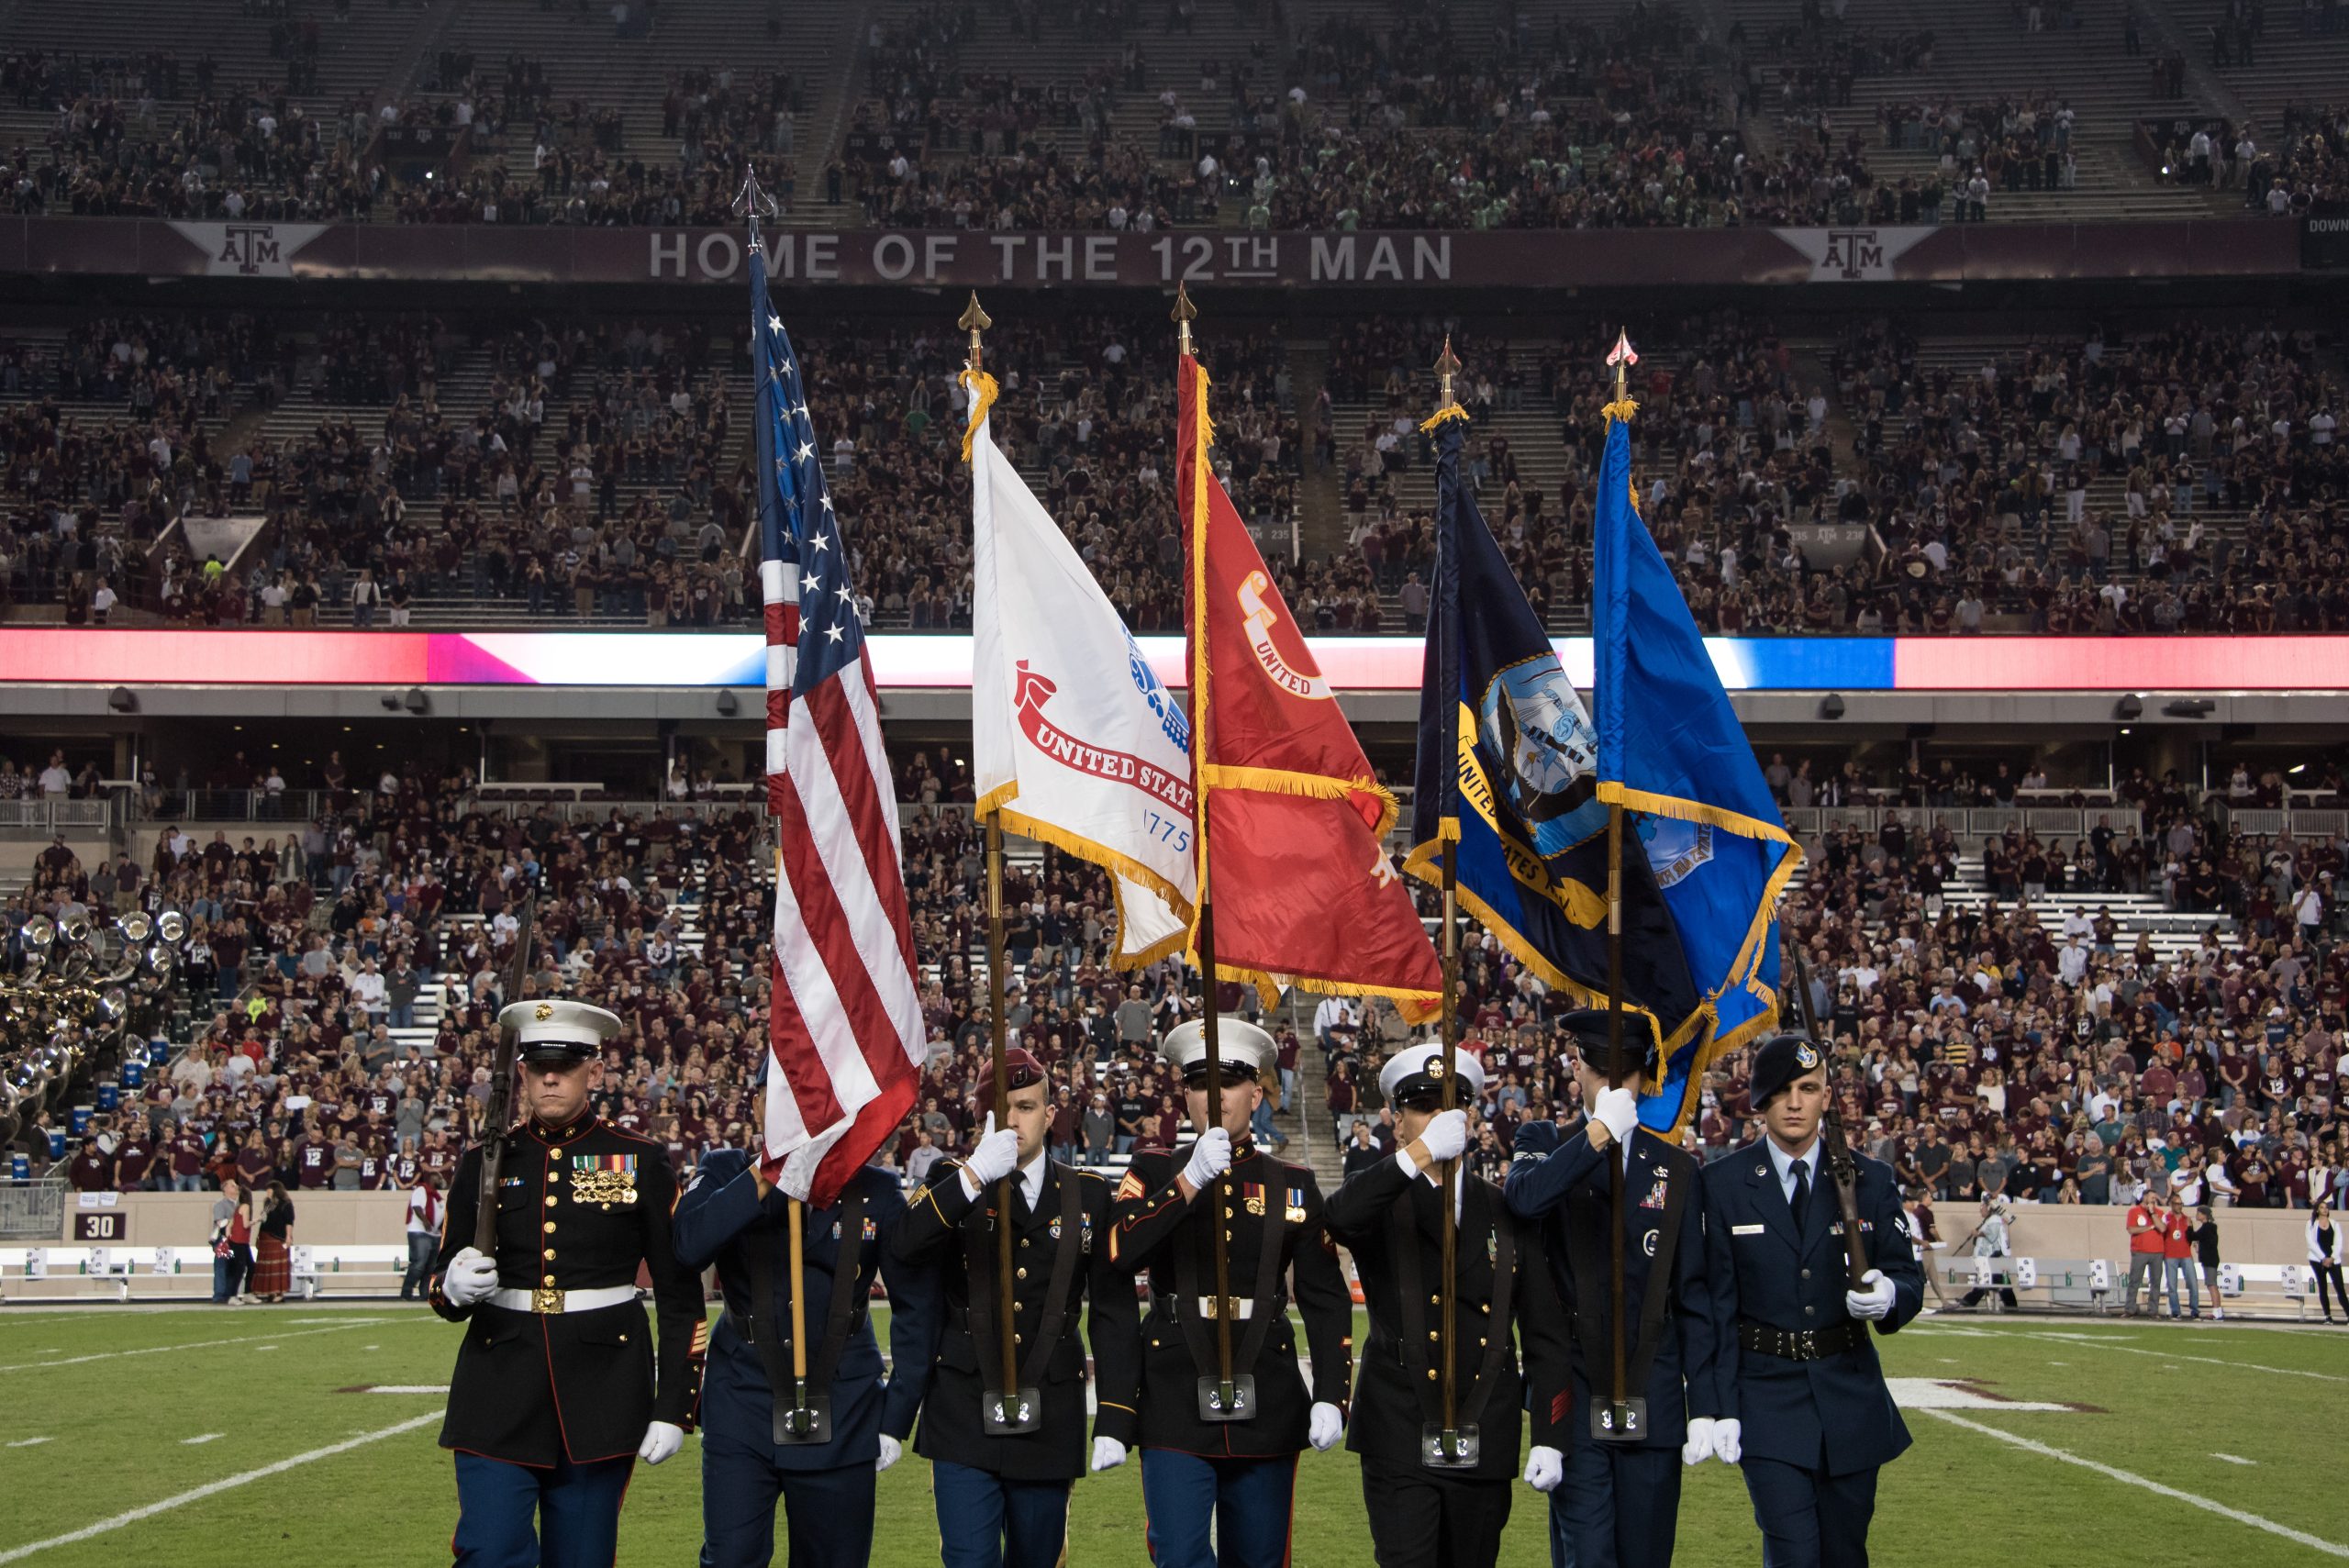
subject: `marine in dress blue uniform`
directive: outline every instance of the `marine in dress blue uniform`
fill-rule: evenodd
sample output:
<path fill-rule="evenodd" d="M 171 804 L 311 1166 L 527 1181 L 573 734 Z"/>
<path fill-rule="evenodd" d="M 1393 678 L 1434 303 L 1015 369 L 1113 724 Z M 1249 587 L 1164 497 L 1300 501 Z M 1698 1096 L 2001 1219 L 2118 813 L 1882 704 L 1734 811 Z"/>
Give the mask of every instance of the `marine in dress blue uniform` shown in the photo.
<path fill-rule="evenodd" d="M 1466 1147 L 1464 1111 L 1441 1111 L 1444 1047 L 1426 1043 L 1397 1051 L 1381 1073 L 1379 1086 L 1397 1114 L 1397 1153 L 1368 1162 L 1329 1195 L 1324 1210 L 1328 1229 L 1353 1253 L 1371 1324 L 1348 1424 L 1347 1446 L 1361 1456 L 1361 1481 L 1379 1568 L 1493 1568 L 1510 1512 L 1525 1412 L 1531 1412 L 1532 1447 L 1524 1479 L 1546 1493 L 1562 1473 L 1569 1407 L 1567 1327 L 1537 1226 L 1515 1220 L 1497 1186 L 1463 1173 L 1458 1198 L 1453 1364 L 1455 1427 L 1473 1426 L 1478 1436 L 1473 1463 L 1431 1465 L 1426 1450 L 1429 1429 L 1442 1430 L 1440 1279 L 1442 1271 L 1440 1167 Z M 1483 1088 L 1483 1069 L 1471 1055 L 1453 1051 L 1461 1104 L 1474 1104 Z"/>
<path fill-rule="evenodd" d="M 677 1259 L 669 1229 L 676 1189 L 666 1147 L 599 1122 L 589 1098 L 601 1074 L 601 1042 L 623 1027 L 615 1014 L 574 1001 L 517 1002 L 501 1012 L 500 1024 L 517 1028 L 520 1098 L 529 1118 L 504 1136 L 494 1258 L 473 1248 L 484 1151 L 468 1149 L 452 1184 L 428 1299 L 438 1315 L 467 1326 L 453 1373 L 440 1445 L 454 1450 L 461 1514 L 451 1545 L 461 1568 L 609 1568 L 616 1554 L 618 1511 L 636 1461 L 659 1464 L 680 1450 L 696 1405 L 705 1309 L 697 1280 Z M 658 1350 L 635 1284 L 640 1268 L 650 1273 L 660 1325 Z"/>
<path fill-rule="evenodd" d="M 1576 1072 L 1589 1112 L 1581 1129 L 1562 1143 L 1553 1122 L 1530 1122 L 1519 1129 L 1505 1189 L 1508 1206 L 1520 1218 L 1542 1223 L 1573 1327 L 1571 1396 L 1576 1414 L 1561 1481 L 1550 1496 L 1552 1557 L 1555 1568 L 1664 1568 L 1673 1556 L 1683 1464 L 1708 1457 L 1718 1405 L 1716 1323 L 1706 1270 L 1699 1172 L 1691 1155 L 1637 1125 L 1637 1095 L 1658 1070 L 1661 1046 L 1647 1015 L 1629 1012 L 1622 1018 L 1625 1052 L 1637 1066 L 1613 1089 L 1596 1067 L 1608 1052 L 1608 1013 L 1583 1009 L 1561 1020 L 1576 1043 Z M 1624 1253 L 1627 1395 L 1645 1398 L 1646 1430 L 1632 1440 L 1595 1437 L 1590 1421 L 1612 1399 L 1611 1184 L 1627 1179 Z"/>
<path fill-rule="evenodd" d="M 1707 1167 L 1704 1179 L 1706 1240 L 1714 1317 L 1722 1345 L 1719 1400 L 1731 1417 L 1716 1434 L 1716 1452 L 1742 1470 L 1765 1545 L 1765 1568 L 1865 1568 L 1879 1468 L 1905 1451 L 1910 1440 L 1887 1385 L 1867 1328 L 1894 1333 L 1920 1310 L 1922 1283 L 1892 1170 L 1883 1162 L 1857 1155 L 1856 1202 L 1869 1267 L 1864 1289 L 1848 1289 L 1843 1229 L 1819 1128 L 1829 1095 L 1823 1053 L 1805 1036 L 1781 1034 L 1756 1051 L 1750 1092 L 1767 1134 Z"/>
<path fill-rule="evenodd" d="M 1085 1473 L 1120 1466 L 1134 1438 L 1139 1313 L 1130 1276 L 1114 1265 L 1106 1244 L 1112 1195 L 1105 1175 L 1050 1159 L 1051 1084 L 1030 1052 L 1008 1051 L 1008 1125 L 984 1134 L 966 1162 L 942 1162 L 913 1196 L 891 1248 L 905 1261 L 936 1267 L 941 1284 L 942 1321 L 915 1445 L 929 1461 L 944 1568 L 1052 1568 L 1064 1561 L 1072 1483 Z M 1013 1231 L 1013 1324 L 1020 1388 L 1033 1391 L 1040 1404 L 1032 1431 L 990 1430 L 985 1413 L 1003 1393 L 998 1225 L 1008 1221 Z M 1085 1446 L 1088 1340 L 1096 1411 L 1089 1461 Z M 1012 1213 L 997 1216 L 997 1181 L 1010 1179 Z"/>
<path fill-rule="evenodd" d="M 699 1411 L 705 1531 L 701 1568 L 766 1568 L 774 1555 L 777 1500 L 785 1508 L 790 1568 L 862 1568 L 872 1553 L 876 1474 L 895 1463 L 910 1434 L 928 1381 L 937 1332 L 935 1274 L 889 1253 L 907 1207 L 895 1175 L 870 1165 L 852 1174 L 831 1207 L 803 1209 L 801 1270 L 796 1284 L 790 1269 L 789 1196 L 765 1181 L 749 1151 L 721 1148 L 707 1155 L 679 1202 L 672 1227 L 678 1257 L 696 1273 L 715 1263 L 726 1308 L 709 1340 Z M 775 1426 L 778 1387 L 786 1411 L 792 1403 L 791 1290 L 802 1296 L 810 1393 L 829 1397 L 830 1426 L 827 1441 L 780 1440 Z M 889 1293 L 890 1368 L 886 1376 L 870 1318 L 871 1288 L 877 1273 Z"/>
<path fill-rule="evenodd" d="M 1227 1017 L 1219 1021 L 1220 1094 L 1208 1086 L 1202 1023 L 1194 1020 L 1168 1031 L 1161 1052 L 1184 1076 L 1191 1123 L 1207 1129 L 1185 1149 L 1138 1151 L 1118 1189 L 1110 1251 L 1121 1268 L 1148 1274 L 1152 1310 L 1144 1326 L 1140 1422 L 1147 1542 L 1155 1568 L 1285 1568 L 1288 1562 L 1297 1462 L 1305 1446 L 1326 1451 L 1342 1437 L 1352 1367 L 1352 1307 L 1311 1169 L 1282 1161 L 1246 1141 L 1264 1081 L 1277 1072 L 1277 1047 L 1265 1030 Z M 1225 1248 L 1231 1296 L 1232 1373 L 1253 1376 L 1258 1407 L 1246 1420 L 1209 1420 L 1201 1414 L 1201 1378 L 1218 1376 L 1214 1251 Z M 1308 1386 L 1286 1307 L 1293 1297 L 1304 1323 L 1312 1364 Z M 1220 1122 L 1208 1108 L 1219 1097 Z"/>

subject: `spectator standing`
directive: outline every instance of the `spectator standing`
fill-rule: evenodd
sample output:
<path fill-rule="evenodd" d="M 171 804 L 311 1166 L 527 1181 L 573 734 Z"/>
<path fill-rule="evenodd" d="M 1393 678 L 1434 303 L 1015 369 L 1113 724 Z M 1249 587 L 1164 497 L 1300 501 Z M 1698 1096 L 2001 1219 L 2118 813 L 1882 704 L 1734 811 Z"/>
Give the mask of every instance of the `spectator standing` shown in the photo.
<path fill-rule="evenodd" d="M 2197 1210 L 2196 1220 L 2190 1233 L 2203 1283 L 2213 1302 L 2212 1318 L 2223 1321 L 2224 1316 L 2219 1273 L 2220 1265 L 2219 1233 L 2212 1207 L 2207 1202 Z"/>
<path fill-rule="evenodd" d="M 1921 1184 L 1913 1191 L 1906 1217 L 1911 1235 L 1913 1246 L 1927 1284 L 1940 1307 L 1947 1307 L 1947 1298 L 1939 1280 L 1940 1262 L 1935 1255 L 1943 1247 L 1932 1205 L 1932 1193 Z M 1939 1307 L 1924 1307 L 1923 1312 L 1936 1312 Z"/>
<path fill-rule="evenodd" d="M 408 1193 L 406 1231 L 408 1257 L 400 1294 L 402 1300 L 417 1299 L 424 1296 L 441 1226 L 442 1204 L 434 1178 L 429 1173 L 420 1173 Z"/>
<path fill-rule="evenodd" d="M 2125 1221 L 2130 1241 L 2130 1267 L 2124 1299 L 2124 1317 L 2138 1316 L 2137 1302 L 2141 1281 L 2145 1290 L 2150 1312 L 2161 1288 L 2164 1260 L 2163 1221 L 2158 1207 L 2149 1200 L 2149 1195 L 2140 1194 L 2128 1210 Z"/>
<path fill-rule="evenodd" d="M 2326 1323 L 2333 1322 L 2332 1301 L 2337 1298 L 2343 1303 L 2343 1321 L 2349 1323 L 2349 1288 L 2344 1288 L 2343 1268 L 2344 1251 L 2343 1231 L 2329 1203 L 2321 1203 L 2314 1207 L 2306 1230 L 2310 1267 L 2316 1279 L 2317 1293 Z"/>
<path fill-rule="evenodd" d="M 233 1177 L 224 1182 L 213 1209 L 212 1238 L 215 1260 L 214 1304 L 248 1300 L 244 1293 L 254 1265 L 251 1246 L 251 1213 L 245 1188 Z"/>
<path fill-rule="evenodd" d="M 295 1218 L 295 1207 L 283 1183 L 272 1181 L 260 1222 L 258 1253 L 252 1267 L 251 1290 L 263 1303 L 281 1303 L 290 1287 L 290 1229 Z"/>
<path fill-rule="evenodd" d="M 1115 1134 L 1115 1126 L 1107 1092 L 1097 1090 L 1092 1095 L 1083 1118 L 1082 1132 L 1085 1163 L 1097 1167 L 1106 1165 Z"/>
<path fill-rule="evenodd" d="M 2169 1313 L 2173 1320 L 2180 1317 L 2178 1283 L 2184 1281 L 2190 1318 L 2200 1318 L 2199 1284 L 2192 1265 L 2191 1225 L 2183 1198 L 2174 1192 L 2162 1217 L 2162 1230 Z"/>

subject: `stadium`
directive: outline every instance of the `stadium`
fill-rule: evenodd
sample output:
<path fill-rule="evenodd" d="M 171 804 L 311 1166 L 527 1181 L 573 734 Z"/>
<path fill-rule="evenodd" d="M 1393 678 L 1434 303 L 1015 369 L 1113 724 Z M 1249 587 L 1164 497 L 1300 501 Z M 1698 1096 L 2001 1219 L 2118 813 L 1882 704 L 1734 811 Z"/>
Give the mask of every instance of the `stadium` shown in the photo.
<path fill-rule="evenodd" d="M 454 1433 L 501 1312 L 556 1350 L 565 1293 L 661 1325 L 660 1387 L 618 1444 L 615 1545 L 545 1537 L 543 1562 L 766 1562 L 718 1529 L 721 1361 L 784 1408 L 827 1324 L 811 1304 L 782 1362 L 742 1267 L 686 1240 L 723 1172 L 799 1224 L 852 1187 L 906 1227 L 838 1318 L 874 1409 L 833 1394 L 870 1543 L 785 1485 L 777 1562 L 1187 1563 L 1152 1379 L 1163 1354 L 1231 1390 L 1234 1344 L 1294 1362 L 1293 1500 L 1267 1562 L 1575 1563 L 1566 1500 L 1613 1461 L 1581 1411 L 1628 1410 L 1624 1299 L 1626 1187 L 1601 1166 L 1619 1247 L 1546 1259 L 1566 1294 L 1548 1443 L 1528 1305 L 1523 1409 L 1482 1425 L 1567 1467 L 1471 1491 L 1490 1540 L 1406 1548 L 1370 1418 L 1379 1357 L 1445 1391 L 1486 1379 L 1419 1350 L 1495 1287 L 1530 1165 L 1620 1141 L 1689 1171 L 1681 1334 L 1689 1462 L 1614 1488 L 1616 1518 L 1676 1505 L 1677 1538 L 1580 1562 L 1764 1562 L 1770 1423 L 1728 1370 L 1765 1341 L 1723 1188 L 1786 1177 L 1778 1035 L 1821 1076 L 1824 1290 L 1902 1443 L 1869 1467 L 1857 1562 L 2308 1562 L 2349 1556 L 2349 1504 L 2321 1478 L 2343 1426 L 2349 842 L 2348 12 L 2335 0 L 6 0 L 0 40 L 0 1563 L 541 1562 L 472 1537 L 492 1455 Z M 1085 1305 L 1040 1265 L 1097 1443 L 1071 1461 L 1063 1542 L 969 1540 L 940 1387 L 1019 1391 L 1009 1229 L 945 1212 L 1020 1184 L 985 1146 L 1029 1070 L 1066 1201 Z M 483 1145 L 536 1148 L 529 1100 L 573 1000 L 608 1016 L 575 1042 L 607 1176 L 674 1187 L 679 1228 L 607 1281 L 555 1274 L 557 1222 L 501 1194 Z M 1345 1231 L 1340 1195 L 1412 1153 L 1492 1197 L 1426 1208 L 1435 1320 L 1384 1321 L 1382 1230 Z M 1288 1273 L 1130 1259 L 1158 1184 L 1307 1234 Z M 1263 1092 L 1222 1148 L 1295 1184 L 1197 1164 L 1208 1082 Z M 1575 1018 L 1616 997 L 1613 1028 L 1656 1040 L 1634 1123 L 1606 1120 L 1627 1064 Z M 1269 1512 L 1225 1492 L 1216 1540 L 1238 1566 Z M 1339 1269 L 1341 1342 L 1314 1317 L 1316 1251 Z M 1450 1040 L 1464 1065 L 1414 1088 L 1411 1048 Z M 910 1241 L 925 1207 L 979 1240 Z M 456 1284 L 478 1218 L 484 1307 Z"/>

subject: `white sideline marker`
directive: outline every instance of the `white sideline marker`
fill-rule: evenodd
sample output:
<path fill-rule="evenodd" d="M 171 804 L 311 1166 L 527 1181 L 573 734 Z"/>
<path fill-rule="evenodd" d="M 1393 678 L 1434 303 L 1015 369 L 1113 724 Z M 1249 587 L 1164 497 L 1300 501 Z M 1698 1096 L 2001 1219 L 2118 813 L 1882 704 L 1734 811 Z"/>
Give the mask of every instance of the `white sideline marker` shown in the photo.
<path fill-rule="evenodd" d="M 180 1440 L 184 1446 L 199 1446 L 217 1440 L 227 1434 L 214 1432 L 202 1434 Z"/>
<path fill-rule="evenodd" d="M 2254 1466 L 2258 1462 L 2233 1454 L 2213 1451 L 2210 1456 L 2222 1462 L 2240 1466 Z"/>
<path fill-rule="evenodd" d="M 2224 1358 L 2149 1350 L 2093 1335 L 2025 1330 L 2033 1337 L 2154 1357 L 2167 1362 L 2191 1362 L 2279 1375 L 2292 1375 L 2333 1383 L 2349 1382 L 2349 1377 L 2305 1369 L 2287 1368 L 2235 1361 Z M 2165 1370 L 2177 1370 L 2174 1365 Z"/>
<path fill-rule="evenodd" d="M 450 1392 L 447 1385 L 369 1385 L 363 1392 L 376 1395 L 445 1396 Z"/>
<path fill-rule="evenodd" d="M 317 1460 L 328 1458 L 382 1440 L 404 1434 L 442 1419 L 437 1411 L 210 1483 L 164 1499 L 121 1513 L 77 1530 L 0 1551 L 0 1564 L 13 1562 L 56 1547 L 78 1543 L 239 1486 L 285 1472 Z"/>
<path fill-rule="evenodd" d="M 47 1443 L 53 1440 L 48 1436 L 37 1436 L 10 1441 L 5 1445 L 10 1449 L 22 1449 Z"/>
<path fill-rule="evenodd" d="M 2266 1518 L 2101 1462 L 1972 1419 L 1947 1409 L 1926 1407 L 1924 1413 L 1933 1418 L 1998 1440 L 2038 1455 L 2071 1464 L 2277 1536 L 2332 1557 L 2349 1560 L 2349 1546 L 2325 1540 Z"/>

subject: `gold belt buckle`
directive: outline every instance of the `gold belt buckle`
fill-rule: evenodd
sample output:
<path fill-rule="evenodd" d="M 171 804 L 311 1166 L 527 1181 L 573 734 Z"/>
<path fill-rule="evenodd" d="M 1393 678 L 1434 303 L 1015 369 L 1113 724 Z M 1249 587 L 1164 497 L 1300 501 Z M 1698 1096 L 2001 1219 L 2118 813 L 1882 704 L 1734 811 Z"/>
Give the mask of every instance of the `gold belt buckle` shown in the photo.
<path fill-rule="evenodd" d="M 565 1292 L 561 1288 L 542 1287 L 533 1288 L 531 1308 L 534 1313 L 543 1315 L 559 1315 L 564 1311 Z"/>

